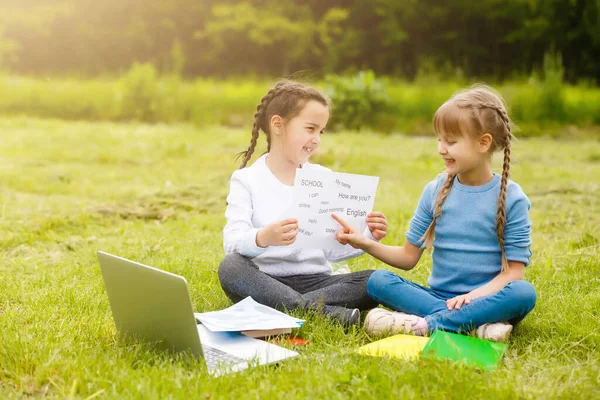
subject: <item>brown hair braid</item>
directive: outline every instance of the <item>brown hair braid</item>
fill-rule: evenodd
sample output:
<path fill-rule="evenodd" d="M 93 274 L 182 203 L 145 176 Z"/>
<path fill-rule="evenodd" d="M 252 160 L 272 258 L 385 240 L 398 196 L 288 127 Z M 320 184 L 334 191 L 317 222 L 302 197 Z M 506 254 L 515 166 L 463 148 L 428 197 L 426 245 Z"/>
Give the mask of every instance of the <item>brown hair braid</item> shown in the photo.
<path fill-rule="evenodd" d="M 243 158 L 240 169 L 244 168 L 250 159 L 255 149 L 261 129 L 266 134 L 267 144 L 267 152 L 270 151 L 271 144 L 270 125 L 270 120 L 274 115 L 278 115 L 285 119 L 290 119 L 299 114 L 307 102 L 312 100 L 316 101 L 329 108 L 330 102 L 328 97 L 317 89 L 302 83 L 290 80 L 283 80 L 276 83 L 262 99 L 258 106 L 254 115 L 254 121 L 251 140 L 248 149 L 237 154 L 236 159 L 243 156 Z"/>
<path fill-rule="evenodd" d="M 509 267 L 504 248 L 504 231 L 506 223 L 506 207 L 505 203 L 506 197 L 506 192 L 510 170 L 511 133 L 510 121 L 505 109 L 497 108 L 495 109 L 501 117 L 507 129 L 507 134 L 505 135 L 504 150 L 503 168 L 502 172 L 500 192 L 498 200 L 498 207 L 496 223 L 496 230 L 502 254 L 502 271 L 506 271 Z"/>
<path fill-rule="evenodd" d="M 441 216 L 441 208 L 452 187 L 456 175 L 449 173 L 444 183 L 439 192 L 438 196 L 436 200 L 436 206 L 434 212 L 434 216 L 433 220 L 429 226 L 425 233 L 420 239 L 424 241 L 422 247 L 424 247 L 431 251 L 433 247 L 434 234 L 436 219 Z"/>

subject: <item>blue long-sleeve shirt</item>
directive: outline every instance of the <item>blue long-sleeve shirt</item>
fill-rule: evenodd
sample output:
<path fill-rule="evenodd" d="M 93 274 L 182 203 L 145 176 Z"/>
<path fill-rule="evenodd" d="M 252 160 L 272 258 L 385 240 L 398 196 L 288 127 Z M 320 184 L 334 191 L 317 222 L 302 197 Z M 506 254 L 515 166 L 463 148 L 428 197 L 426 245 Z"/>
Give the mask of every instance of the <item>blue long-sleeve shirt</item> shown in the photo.
<path fill-rule="evenodd" d="M 432 271 L 427 283 L 432 289 L 451 294 L 462 294 L 467 293 L 489 282 L 501 272 L 501 252 L 496 231 L 496 222 L 501 176 L 495 173 L 491 181 L 481 186 L 469 186 L 461 184 L 456 176 L 450 192 L 442 206 L 442 214 L 436 221 L 432 260 Z M 505 251 L 508 261 L 521 262 L 528 266 L 531 255 L 531 224 L 528 214 L 531 203 L 518 184 L 509 180 L 507 187 L 506 202 Z M 432 221 L 437 195 L 447 177 L 445 173 L 440 175 L 425 187 L 406 236 L 410 243 L 419 247 L 424 242 L 420 240 Z"/>

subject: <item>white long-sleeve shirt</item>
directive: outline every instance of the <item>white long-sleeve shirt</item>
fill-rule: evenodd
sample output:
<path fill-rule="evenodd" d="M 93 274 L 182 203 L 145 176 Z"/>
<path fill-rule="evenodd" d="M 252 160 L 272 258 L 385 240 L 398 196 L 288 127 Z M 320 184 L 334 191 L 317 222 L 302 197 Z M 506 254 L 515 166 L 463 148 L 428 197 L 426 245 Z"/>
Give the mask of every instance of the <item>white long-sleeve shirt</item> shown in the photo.
<path fill-rule="evenodd" d="M 332 274 L 332 267 L 329 261 L 336 262 L 352 258 L 364 254 L 363 250 L 354 250 L 348 244 L 349 250 L 296 249 L 289 246 L 270 246 L 263 249 L 256 244 L 256 236 L 259 229 L 273 222 L 284 219 L 283 214 L 292 206 L 293 187 L 285 184 L 275 177 L 266 164 L 267 153 L 253 163 L 250 167 L 235 171 L 230 179 L 230 187 L 225 215 L 227 222 L 223 232 L 224 238 L 224 249 L 226 254 L 238 253 L 252 259 L 261 271 L 273 276 L 284 276 L 318 274 Z M 301 168 L 315 168 L 329 171 L 329 169 L 315 164 L 305 163 Z M 373 238 L 368 228 L 365 233 L 369 238 Z"/>

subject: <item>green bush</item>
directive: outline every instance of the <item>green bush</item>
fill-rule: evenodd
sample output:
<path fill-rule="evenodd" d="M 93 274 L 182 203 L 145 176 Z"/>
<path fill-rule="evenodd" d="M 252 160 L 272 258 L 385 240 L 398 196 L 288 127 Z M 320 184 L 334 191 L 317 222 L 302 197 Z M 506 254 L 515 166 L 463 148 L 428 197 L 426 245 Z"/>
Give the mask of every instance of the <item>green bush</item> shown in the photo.
<path fill-rule="evenodd" d="M 210 78 L 198 78 L 194 80 L 185 80 L 174 74 L 159 76 L 151 65 L 136 65 L 122 79 L 108 78 L 85 80 L 73 78 L 55 78 L 43 79 L 0 74 L 0 115 L 23 115 L 72 120 L 137 120 L 153 122 L 191 122 L 199 126 L 220 125 L 238 127 L 250 127 L 256 106 L 272 84 L 274 80 L 242 79 L 217 80 Z M 383 132 L 393 131 L 413 135 L 432 135 L 431 120 L 437 108 L 455 92 L 469 83 L 423 78 L 416 82 L 376 78 L 372 72 L 364 72 L 352 77 L 328 76 L 326 81 L 314 83 L 329 93 L 333 101 L 332 120 L 329 125 L 333 128 L 366 129 Z M 492 84 L 506 99 L 511 117 L 522 129 L 518 136 L 535 136 L 547 134 L 552 131 L 559 135 L 571 136 L 575 132 L 598 131 L 586 128 L 600 125 L 600 89 L 590 84 L 569 85 L 559 82 L 560 71 L 544 75 L 543 80 L 534 78 L 497 85 Z M 568 130 L 563 129 L 564 125 L 570 125 Z"/>
<path fill-rule="evenodd" d="M 10 76 L 0 76 L 0 113 L 7 115 L 21 114 L 49 118 L 57 118 L 71 120 L 115 120 L 119 119 L 120 109 L 117 82 L 113 80 L 94 80 L 82 81 L 70 78 L 54 79 L 38 79 Z"/>
<path fill-rule="evenodd" d="M 135 63 L 123 79 L 123 91 L 121 113 L 122 117 L 128 119 L 134 119 L 143 121 L 152 122 L 156 120 L 159 104 L 159 93 L 157 81 L 158 75 L 156 68 L 151 64 L 139 64 Z"/>
<path fill-rule="evenodd" d="M 333 114 L 331 124 L 333 128 L 340 127 L 353 130 L 358 130 L 366 127 L 382 131 L 387 131 L 393 129 L 394 110 L 392 101 L 386 90 L 386 83 L 381 79 L 376 78 L 372 71 L 362 71 L 352 77 L 345 77 L 333 75 L 328 75 L 325 80 L 325 91 L 331 97 L 333 104 Z"/>
<path fill-rule="evenodd" d="M 541 93 L 539 100 L 541 114 L 541 118 L 556 121 L 560 121 L 565 120 L 566 115 L 565 110 L 565 104 L 563 86 L 564 69 L 562 63 L 562 57 L 560 53 L 547 52 L 544 57 L 543 68 L 544 66 L 544 79 L 542 83 Z"/>

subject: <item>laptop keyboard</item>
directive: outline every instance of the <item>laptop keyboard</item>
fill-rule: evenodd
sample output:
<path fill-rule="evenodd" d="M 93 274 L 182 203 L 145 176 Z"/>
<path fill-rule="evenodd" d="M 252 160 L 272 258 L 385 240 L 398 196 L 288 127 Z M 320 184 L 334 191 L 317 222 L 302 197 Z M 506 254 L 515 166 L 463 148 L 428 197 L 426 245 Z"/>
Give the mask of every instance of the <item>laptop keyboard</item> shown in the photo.
<path fill-rule="evenodd" d="M 209 369 L 214 368 L 221 364 L 228 365 L 237 364 L 247 361 L 243 359 L 222 351 L 212 347 L 206 346 L 202 346 L 203 353 L 206 364 Z"/>

